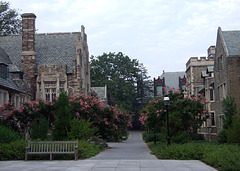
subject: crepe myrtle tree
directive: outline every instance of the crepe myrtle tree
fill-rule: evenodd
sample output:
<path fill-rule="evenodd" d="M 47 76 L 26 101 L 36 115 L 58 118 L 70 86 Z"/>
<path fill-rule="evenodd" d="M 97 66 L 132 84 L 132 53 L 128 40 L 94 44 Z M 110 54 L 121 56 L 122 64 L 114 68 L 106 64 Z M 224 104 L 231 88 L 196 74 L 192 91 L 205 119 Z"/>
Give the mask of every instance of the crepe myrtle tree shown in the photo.
<path fill-rule="evenodd" d="M 197 133 L 197 130 L 203 123 L 208 117 L 208 113 L 205 109 L 201 98 L 191 97 L 187 97 L 189 96 L 184 97 L 183 91 L 177 90 L 172 89 L 168 91 L 168 95 L 170 99 L 169 110 L 169 114 L 170 136 L 179 136 L 182 132 L 186 132 L 189 137 L 192 141 L 194 133 Z M 148 104 L 140 113 L 139 121 L 148 129 L 153 132 L 158 132 L 166 135 L 166 107 L 164 104 L 164 98 L 162 94 L 160 97 L 154 100 L 150 100 Z"/>

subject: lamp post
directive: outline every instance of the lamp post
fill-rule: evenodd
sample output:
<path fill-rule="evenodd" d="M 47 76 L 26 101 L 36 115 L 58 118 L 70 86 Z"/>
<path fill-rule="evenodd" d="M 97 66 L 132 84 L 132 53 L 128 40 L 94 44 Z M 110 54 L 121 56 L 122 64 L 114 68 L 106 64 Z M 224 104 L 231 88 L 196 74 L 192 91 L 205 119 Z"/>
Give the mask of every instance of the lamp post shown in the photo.
<path fill-rule="evenodd" d="M 171 99 L 167 96 L 169 95 L 165 95 L 164 100 L 164 105 L 166 106 L 167 118 L 167 129 L 168 133 L 167 140 L 167 145 L 170 145 L 170 141 L 169 128 L 169 117 L 168 108 L 170 100 Z"/>

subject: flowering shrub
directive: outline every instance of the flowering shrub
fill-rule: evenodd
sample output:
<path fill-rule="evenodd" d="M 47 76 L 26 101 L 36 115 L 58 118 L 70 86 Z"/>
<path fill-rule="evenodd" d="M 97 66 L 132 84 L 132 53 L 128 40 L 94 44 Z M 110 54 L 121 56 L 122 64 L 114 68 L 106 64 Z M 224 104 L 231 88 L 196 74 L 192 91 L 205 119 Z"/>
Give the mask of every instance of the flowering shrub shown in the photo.
<path fill-rule="evenodd" d="M 6 126 L 11 126 L 14 130 L 18 131 L 22 136 L 26 135 L 26 134 L 28 130 L 33 124 L 35 120 L 40 120 L 41 116 L 42 117 L 46 118 L 50 122 L 49 124 L 53 123 L 54 117 L 54 112 L 55 110 L 54 103 L 41 100 L 37 100 L 39 101 L 24 102 L 22 106 L 21 105 L 19 109 L 15 109 L 13 105 L 9 103 L 4 104 L 1 108 L 2 116 L 2 117 L 5 121 Z"/>
<path fill-rule="evenodd" d="M 179 136 L 183 134 L 182 132 L 186 132 L 192 140 L 193 134 L 198 132 L 196 131 L 208 117 L 208 112 L 204 109 L 204 105 L 201 100 L 194 97 L 190 98 L 191 97 L 184 97 L 184 94 L 178 90 L 170 89 L 172 90 L 168 90 L 170 100 L 169 109 L 169 118 L 170 132 L 170 136 Z M 164 106 L 163 95 L 158 98 L 159 99 L 149 101 L 149 104 L 141 111 L 139 121 L 148 129 L 153 132 L 159 132 L 166 135 L 166 107 Z"/>
<path fill-rule="evenodd" d="M 128 128 L 131 124 L 130 115 L 125 112 L 121 110 L 116 106 L 107 106 L 95 96 L 88 96 L 82 95 L 77 97 L 69 97 L 69 104 L 68 102 L 71 118 L 72 119 L 76 118 L 80 119 L 89 120 L 92 124 L 93 127 L 98 127 L 99 131 L 98 133 L 103 139 L 111 141 L 117 141 L 121 140 L 126 133 Z M 39 120 L 43 117 L 49 121 L 50 128 L 52 127 L 57 117 L 56 111 L 58 111 L 59 105 L 57 105 L 58 100 L 57 98 L 52 102 L 45 101 L 38 99 L 40 100 L 29 102 L 25 102 L 19 109 L 15 109 L 12 104 L 4 104 L 1 108 L 2 115 L 6 125 L 10 126 L 16 130 L 17 130 L 24 136 L 28 132 L 35 122 L 35 120 Z"/>
<path fill-rule="evenodd" d="M 93 126 L 98 127 L 99 129 L 99 133 L 102 138 L 109 141 L 117 141 L 121 140 L 122 136 L 124 136 L 129 126 L 131 126 L 130 115 L 125 112 L 121 110 L 116 106 L 105 106 L 103 102 L 99 100 L 96 96 L 88 96 L 80 95 L 82 96 L 74 97 L 70 97 L 70 104 L 71 112 L 75 118 L 88 120 L 89 118 L 92 123 L 93 121 Z"/>

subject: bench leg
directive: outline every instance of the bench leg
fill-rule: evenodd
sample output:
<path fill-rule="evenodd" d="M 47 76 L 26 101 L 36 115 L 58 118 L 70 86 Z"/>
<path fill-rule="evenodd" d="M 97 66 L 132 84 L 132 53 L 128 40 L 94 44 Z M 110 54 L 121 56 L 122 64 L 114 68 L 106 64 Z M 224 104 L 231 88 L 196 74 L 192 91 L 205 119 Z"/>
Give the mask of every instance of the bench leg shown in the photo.
<path fill-rule="evenodd" d="M 29 160 L 28 159 L 28 155 L 26 151 L 25 156 L 25 161 Z"/>
<path fill-rule="evenodd" d="M 78 160 L 78 149 L 75 149 L 75 160 Z"/>
<path fill-rule="evenodd" d="M 52 160 L 52 152 L 50 155 L 50 160 Z"/>

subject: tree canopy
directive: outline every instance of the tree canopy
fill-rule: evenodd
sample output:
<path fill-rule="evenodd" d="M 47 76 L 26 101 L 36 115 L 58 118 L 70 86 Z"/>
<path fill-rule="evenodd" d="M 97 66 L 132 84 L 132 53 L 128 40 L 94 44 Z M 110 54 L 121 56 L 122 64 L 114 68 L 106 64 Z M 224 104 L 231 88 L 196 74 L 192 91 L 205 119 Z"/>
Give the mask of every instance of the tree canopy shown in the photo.
<path fill-rule="evenodd" d="M 137 82 L 142 79 L 141 73 L 146 75 L 146 68 L 142 66 L 140 67 L 139 61 L 135 59 L 131 59 L 126 55 L 121 52 L 117 53 L 113 53 L 103 53 L 103 55 L 95 57 L 91 56 L 91 87 L 100 87 L 107 85 L 108 89 L 108 102 L 111 106 L 116 104 L 123 109 L 132 110 L 133 103 L 136 99 L 137 95 Z M 144 68 L 144 72 L 141 72 Z"/>
<path fill-rule="evenodd" d="M 18 13 L 15 9 L 10 9 L 10 6 L 9 2 L 0 1 L 0 36 L 5 36 L 13 34 L 17 34 L 21 32 L 21 20 Z"/>

